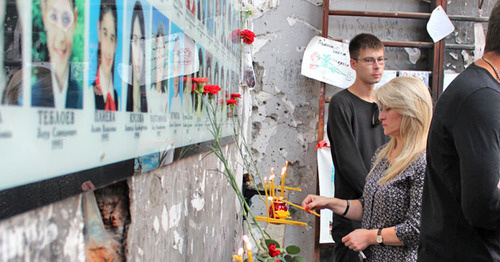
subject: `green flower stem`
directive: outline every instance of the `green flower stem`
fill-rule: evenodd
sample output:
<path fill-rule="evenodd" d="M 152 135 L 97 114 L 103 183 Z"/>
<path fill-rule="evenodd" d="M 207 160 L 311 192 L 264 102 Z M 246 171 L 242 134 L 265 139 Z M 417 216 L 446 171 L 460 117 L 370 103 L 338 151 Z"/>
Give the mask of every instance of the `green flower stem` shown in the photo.
<path fill-rule="evenodd" d="M 256 189 L 257 188 L 258 188 L 253 175 L 251 171 L 251 165 L 255 171 L 261 182 L 261 184 L 263 180 L 260 174 L 259 169 L 256 164 L 256 162 L 252 154 L 249 153 L 247 154 L 250 159 L 250 161 L 249 161 L 244 157 L 243 150 L 244 149 L 247 152 L 251 152 L 247 142 L 245 136 L 240 136 L 241 138 L 241 143 L 243 147 L 243 148 L 242 148 L 236 135 L 238 131 L 235 126 L 237 126 L 240 131 L 241 131 L 241 124 L 239 118 L 235 120 L 233 118 L 233 138 L 237 141 L 238 141 L 237 146 L 237 147 L 244 162 L 245 167 L 248 171 L 249 175 L 252 179 L 252 183 Z M 260 190 L 256 190 L 263 201 L 267 201 L 264 197 L 260 192 Z"/>
<path fill-rule="evenodd" d="M 236 118 L 236 121 L 233 117 L 233 138 L 236 142 L 237 148 L 243 160 L 243 166 L 247 171 L 251 179 L 254 188 L 258 188 L 252 173 L 252 166 L 260 180 L 260 181 L 264 181 L 263 180 L 260 174 L 258 166 L 255 164 L 256 162 L 253 157 L 253 155 L 249 152 L 251 152 L 245 137 L 244 135 L 238 136 L 238 131 L 242 131 L 242 127 L 239 118 Z M 260 192 L 258 189 L 257 192 L 262 201 L 267 201 L 264 196 Z M 270 236 L 264 231 L 263 237 L 270 239 Z M 243 149 L 247 152 L 250 159 L 250 161 L 246 158 Z M 241 146 L 240 142 L 239 138 L 241 138 Z"/>
<path fill-rule="evenodd" d="M 268 239 L 270 239 L 270 235 L 265 231 L 263 231 L 257 221 L 254 218 L 254 221 L 257 227 L 258 227 L 262 234 L 263 238 Z M 244 160 L 245 163 L 244 164 L 245 169 L 247 170 L 250 177 L 253 178 L 250 167 L 249 168 L 248 160 Z M 244 155 L 242 149 L 240 145 L 238 145 L 239 142 L 236 143 L 240 154 L 244 159 Z M 262 201 L 266 201 L 265 197 L 261 194 L 259 190 L 257 190 L 257 192 Z M 254 179 L 251 180 L 255 188 L 258 188 L 256 183 Z M 256 171 L 259 177 L 260 177 L 260 173 L 259 175 L 258 170 L 256 167 Z M 253 239 L 257 242 L 255 238 Z"/>
<path fill-rule="evenodd" d="M 232 174 L 231 168 L 224 155 L 220 140 L 221 124 L 217 120 L 217 106 L 213 106 L 212 100 L 209 100 L 209 107 L 210 111 L 208 113 L 209 120 L 211 124 L 212 129 L 210 131 L 214 137 L 215 142 L 215 146 L 210 146 L 211 152 L 215 154 L 218 159 L 222 162 L 224 166 L 225 172 L 222 172 L 235 192 L 242 207 L 243 214 L 246 219 L 249 231 L 257 246 L 260 251 L 264 251 L 265 250 L 257 240 L 253 232 L 250 222 L 249 218 L 252 218 L 255 224 L 258 228 L 263 236 L 268 235 L 260 226 L 256 220 L 249 207 L 239 187 L 237 182 Z"/>

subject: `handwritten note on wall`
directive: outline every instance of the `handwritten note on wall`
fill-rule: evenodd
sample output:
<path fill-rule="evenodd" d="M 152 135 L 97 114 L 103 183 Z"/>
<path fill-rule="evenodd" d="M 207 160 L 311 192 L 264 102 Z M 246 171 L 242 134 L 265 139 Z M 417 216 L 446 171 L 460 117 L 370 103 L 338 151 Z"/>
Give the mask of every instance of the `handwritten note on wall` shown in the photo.
<path fill-rule="evenodd" d="M 350 67 L 350 58 L 347 44 L 316 36 L 309 43 L 304 53 L 301 72 L 302 75 L 342 88 L 347 88 L 354 82 L 356 74 L 354 70 Z"/>

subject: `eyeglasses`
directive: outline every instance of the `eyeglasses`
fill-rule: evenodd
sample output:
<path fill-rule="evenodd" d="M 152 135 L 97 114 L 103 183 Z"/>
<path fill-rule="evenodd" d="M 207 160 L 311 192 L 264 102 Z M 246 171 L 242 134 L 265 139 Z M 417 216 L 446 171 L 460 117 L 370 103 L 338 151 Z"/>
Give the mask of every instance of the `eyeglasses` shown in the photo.
<path fill-rule="evenodd" d="M 371 121 L 372 127 L 374 127 L 381 124 L 381 122 L 379 118 L 379 108 L 377 104 L 378 103 L 372 103 L 372 114 Z"/>
<path fill-rule="evenodd" d="M 376 58 L 372 57 L 366 57 L 364 58 L 353 58 L 354 60 L 359 61 L 359 60 L 364 62 L 371 66 L 372 65 L 377 61 L 379 65 L 385 64 L 385 63 L 387 60 L 387 58 L 383 57 Z"/>

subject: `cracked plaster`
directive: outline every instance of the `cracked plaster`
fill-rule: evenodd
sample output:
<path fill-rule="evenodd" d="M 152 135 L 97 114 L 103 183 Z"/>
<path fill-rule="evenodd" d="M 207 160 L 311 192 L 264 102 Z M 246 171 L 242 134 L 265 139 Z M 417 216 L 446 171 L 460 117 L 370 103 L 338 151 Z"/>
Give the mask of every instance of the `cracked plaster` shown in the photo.
<path fill-rule="evenodd" d="M 0 221 L 0 261 L 47 261 L 51 260 L 62 261 L 84 261 L 85 257 L 84 253 L 83 222 L 81 207 L 81 196 L 76 196 L 38 209 L 21 214 L 10 219 Z"/>
<path fill-rule="evenodd" d="M 128 250 L 127 260 L 134 261 L 161 261 L 167 258 L 172 261 L 229 261 L 234 250 L 232 245 L 236 245 L 237 241 L 241 236 L 242 228 L 241 220 L 237 216 L 228 216 L 229 213 L 241 214 L 241 210 L 238 206 L 237 200 L 225 177 L 216 171 L 223 167 L 213 154 L 206 156 L 206 152 L 179 160 L 159 170 L 134 176 L 129 180 L 131 209 L 131 222 L 129 229 L 128 245 L 136 247 Z M 228 161 L 232 163 L 237 155 L 234 147 L 226 145 L 223 149 L 227 153 Z M 203 241 L 207 233 L 218 237 L 210 237 L 210 241 Z M 162 196 L 158 199 L 152 192 Z M 157 246 L 165 247 L 158 251 Z M 241 170 L 234 174 L 242 174 Z M 155 199 L 153 205 L 151 199 Z"/>
<path fill-rule="evenodd" d="M 253 54 L 256 77 L 256 87 L 252 92 L 253 98 L 252 104 L 251 129 L 252 139 L 251 146 L 262 176 L 268 175 L 270 169 L 279 170 L 286 160 L 290 161 L 287 178 L 287 186 L 301 186 L 300 181 L 315 181 L 315 173 L 316 165 L 314 147 L 317 137 L 317 127 L 318 83 L 310 80 L 300 74 L 303 53 L 307 44 L 312 37 L 318 34 L 321 23 L 321 5 L 317 5 L 318 1 L 282 1 L 275 9 L 267 10 L 263 16 L 252 20 L 254 31 L 258 36 L 265 35 L 264 44 L 258 43 L 258 49 Z M 299 245 L 303 249 L 302 253 L 307 261 L 312 261 L 313 238 L 315 234 L 305 233 L 302 227 L 287 227 L 285 241 L 289 244 Z M 261 214 L 265 213 L 262 200 L 254 199 L 252 209 Z M 300 203 L 306 193 L 297 193 L 291 192 L 288 198 L 293 202 Z M 303 221 L 302 212 L 292 212 L 296 220 Z M 257 185 L 262 182 L 256 181 Z"/>

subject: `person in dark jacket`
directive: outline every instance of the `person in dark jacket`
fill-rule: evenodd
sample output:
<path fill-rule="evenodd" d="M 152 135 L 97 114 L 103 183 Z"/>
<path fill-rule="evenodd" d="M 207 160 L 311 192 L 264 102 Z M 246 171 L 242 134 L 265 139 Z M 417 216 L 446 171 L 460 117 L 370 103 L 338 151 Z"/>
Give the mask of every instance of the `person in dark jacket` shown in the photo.
<path fill-rule="evenodd" d="M 497 2 L 490 16 L 486 40 L 484 56 L 469 67 L 454 80 L 440 98 L 437 104 L 429 135 L 427 150 L 428 171 L 425 178 L 424 187 L 419 255 L 419 261 L 500 261 L 500 190 L 498 186 L 500 178 L 500 86 L 499 82 L 500 56 L 500 2 Z"/>

